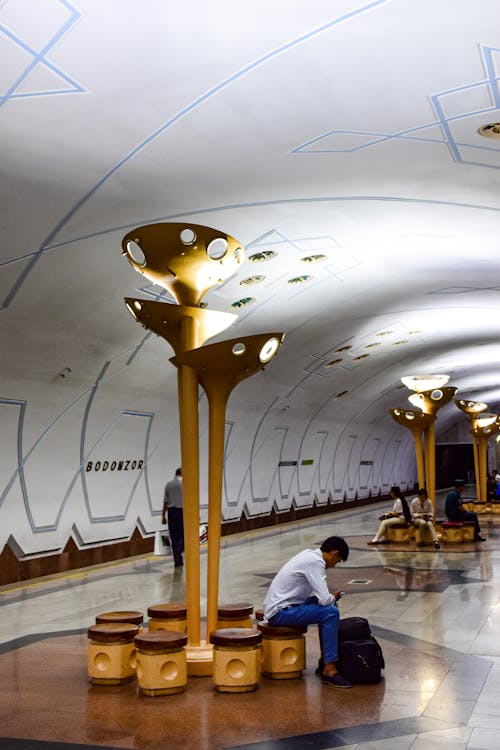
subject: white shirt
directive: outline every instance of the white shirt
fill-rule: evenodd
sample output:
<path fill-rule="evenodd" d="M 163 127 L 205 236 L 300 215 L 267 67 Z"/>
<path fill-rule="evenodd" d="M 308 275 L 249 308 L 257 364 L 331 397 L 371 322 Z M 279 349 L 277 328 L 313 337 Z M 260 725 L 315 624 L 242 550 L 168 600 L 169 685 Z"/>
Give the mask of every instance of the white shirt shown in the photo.
<path fill-rule="evenodd" d="M 422 500 L 417 496 L 412 500 L 410 508 L 411 513 L 412 517 L 418 514 L 427 515 L 433 516 L 434 511 L 433 506 L 431 501 L 428 497 Z"/>
<path fill-rule="evenodd" d="M 403 514 L 403 509 L 402 502 L 400 498 L 396 498 L 393 504 L 392 512 L 401 515 Z"/>
<path fill-rule="evenodd" d="M 292 557 L 281 569 L 272 581 L 264 601 L 264 616 L 268 620 L 280 610 L 293 605 L 302 604 L 311 596 L 317 597 L 319 604 L 324 606 L 336 603 L 335 597 L 329 591 L 326 580 L 326 564 L 320 549 L 307 549 Z"/>

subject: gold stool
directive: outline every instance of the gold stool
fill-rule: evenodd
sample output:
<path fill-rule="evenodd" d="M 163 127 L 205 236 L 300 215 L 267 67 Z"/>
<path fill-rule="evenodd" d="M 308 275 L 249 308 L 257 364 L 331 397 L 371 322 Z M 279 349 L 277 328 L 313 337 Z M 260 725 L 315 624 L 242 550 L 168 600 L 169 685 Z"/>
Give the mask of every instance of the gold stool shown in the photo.
<path fill-rule="evenodd" d="M 414 530 L 413 525 L 405 523 L 400 523 L 391 525 L 386 528 L 386 535 L 390 542 L 408 542 L 412 539 Z"/>
<path fill-rule="evenodd" d="M 263 636 L 262 642 L 261 667 L 262 674 L 272 679 L 291 679 L 301 677 L 306 665 L 305 646 L 305 640 L 304 633 L 307 632 L 307 627 L 273 627 L 265 623 L 261 623 L 256 626 Z"/>
<path fill-rule="evenodd" d="M 111 623 L 125 623 L 138 625 L 140 630 L 142 629 L 143 619 L 143 614 L 139 611 L 112 611 L 103 613 L 96 616 L 96 624 Z"/>
<path fill-rule="evenodd" d="M 258 609 L 256 610 L 255 611 L 255 618 L 256 622 L 261 622 L 265 620 L 264 614 L 264 610 L 262 609 Z"/>
<path fill-rule="evenodd" d="M 463 526 L 461 522 L 445 522 L 441 524 L 442 536 L 442 541 L 445 543 L 459 543 L 463 541 L 463 531 L 462 533 Z"/>
<path fill-rule="evenodd" d="M 180 693 L 185 689 L 187 682 L 187 668 L 186 653 L 184 648 L 187 643 L 187 635 L 175 631 L 161 630 L 146 631 L 134 638 L 137 651 L 137 665 L 136 670 L 139 689 L 141 693 L 151 696 Z"/>
<path fill-rule="evenodd" d="M 170 604 L 159 604 L 148 607 L 147 613 L 150 618 L 148 622 L 148 629 L 152 631 L 161 629 L 183 633 L 187 632 L 187 611 L 186 604 L 172 603 Z"/>
<path fill-rule="evenodd" d="M 253 606 L 245 601 L 240 603 L 219 605 L 217 612 L 218 616 L 217 623 L 217 629 L 240 628 L 253 628 L 252 616 L 253 612 Z"/>
<path fill-rule="evenodd" d="M 139 631 L 139 625 L 128 623 L 100 623 L 88 628 L 88 636 L 90 640 L 87 656 L 88 662 L 88 675 L 92 683 L 98 685 L 116 685 L 125 683 L 135 678 L 135 650 L 134 639 Z"/>
<path fill-rule="evenodd" d="M 462 541 L 466 542 L 470 542 L 474 541 L 475 535 L 475 525 L 473 521 L 462 521 Z"/>
<path fill-rule="evenodd" d="M 217 692 L 248 692 L 256 689 L 260 676 L 260 645 L 262 641 L 262 633 L 253 628 L 230 628 L 226 629 L 217 629 L 210 634 L 210 642 L 214 647 L 214 656 L 213 679 Z"/>

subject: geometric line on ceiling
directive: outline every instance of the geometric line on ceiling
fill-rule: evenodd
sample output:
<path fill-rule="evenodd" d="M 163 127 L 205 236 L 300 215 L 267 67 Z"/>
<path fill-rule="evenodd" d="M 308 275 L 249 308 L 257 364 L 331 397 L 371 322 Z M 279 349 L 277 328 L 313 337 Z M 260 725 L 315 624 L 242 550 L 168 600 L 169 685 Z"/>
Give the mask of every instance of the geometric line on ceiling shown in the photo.
<path fill-rule="evenodd" d="M 0 23 L 0 30 L 14 45 L 18 46 L 29 59 L 24 69 L 19 72 L 4 94 L 0 96 L 0 108 L 10 100 L 73 93 L 84 93 L 85 89 L 60 68 L 47 59 L 47 55 L 76 22 L 81 17 L 80 13 L 65 0 L 55 0 L 69 12 L 69 16 L 40 50 L 33 49 L 19 34 Z M 31 91 L 19 91 L 22 85 L 28 83 L 31 76 L 42 67 L 65 86 L 61 88 L 37 88 Z"/>
<path fill-rule="evenodd" d="M 389 134 L 368 131 L 333 129 L 311 139 L 291 150 L 291 154 L 330 153 L 351 153 L 391 140 L 406 140 L 445 145 L 456 163 L 499 169 L 500 165 L 463 158 L 461 149 L 466 148 L 474 149 L 479 152 L 492 152 L 498 154 L 500 148 L 457 141 L 450 126 L 455 122 L 468 118 L 493 112 L 500 108 L 500 94 L 498 84 L 500 76 L 495 74 L 493 59 L 493 52 L 500 52 L 500 48 L 481 45 L 480 51 L 487 77 L 483 79 L 433 94 L 429 98 L 437 118 L 433 122 Z M 466 92 L 486 86 L 492 105 L 445 116 L 444 103 L 445 98 L 458 93 Z M 363 142 L 347 147 L 339 145 L 318 147 L 321 142 L 327 139 L 340 141 L 343 136 L 362 138 Z M 416 134 L 437 126 L 441 129 L 442 138 L 426 137 Z"/>
<path fill-rule="evenodd" d="M 447 287 L 440 289 L 432 291 L 425 293 L 429 295 L 448 294 L 460 294 L 477 292 L 494 291 L 500 291 L 500 285 L 495 285 L 493 286 L 487 286 L 483 287 L 469 286 L 458 287 L 458 286 Z"/>
<path fill-rule="evenodd" d="M 229 75 L 197 96 L 169 117 L 153 131 L 134 146 L 89 189 L 75 203 L 59 220 L 42 241 L 2 304 L 0 310 L 9 306 L 30 274 L 42 255 L 69 222 L 101 187 L 120 171 L 122 167 L 187 115 L 218 94 L 256 69 L 283 54 L 342 23 L 349 21 L 388 2 L 388 0 L 373 0 L 359 7 L 341 14 L 319 26 L 277 46 Z M 67 0 L 60 0 L 72 14 L 76 13 Z M 65 26 L 69 27 L 75 20 L 73 15 Z"/>

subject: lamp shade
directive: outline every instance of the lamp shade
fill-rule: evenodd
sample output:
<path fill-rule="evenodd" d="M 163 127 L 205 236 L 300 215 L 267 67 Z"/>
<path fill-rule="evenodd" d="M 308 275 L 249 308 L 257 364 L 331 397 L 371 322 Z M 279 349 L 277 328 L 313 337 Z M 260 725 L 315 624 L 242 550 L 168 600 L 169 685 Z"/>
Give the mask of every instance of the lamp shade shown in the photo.
<path fill-rule="evenodd" d="M 423 375 L 405 376 L 400 379 L 402 383 L 412 390 L 418 393 L 424 391 L 440 388 L 446 385 L 450 379 L 450 375 L 440 374 L 432 374 L 430 375 Z"/>
<path fill-rule="evenodd" d="M 483 413 L 473 419 L 473 423 L 474 427 L 478 428 L 482 428 L 487 427 L 497 421 L 497 415 L 492 413 Z"/>
<path fill-rule="evenodd" d="M 456 399 L 455 402 L 456 406 L 462 411 L 471 416 L 471 418 L 476 414 L 483 412 L 488 408 L 487 404 L 483 402 L 479 402 L 463 399 Z"/>

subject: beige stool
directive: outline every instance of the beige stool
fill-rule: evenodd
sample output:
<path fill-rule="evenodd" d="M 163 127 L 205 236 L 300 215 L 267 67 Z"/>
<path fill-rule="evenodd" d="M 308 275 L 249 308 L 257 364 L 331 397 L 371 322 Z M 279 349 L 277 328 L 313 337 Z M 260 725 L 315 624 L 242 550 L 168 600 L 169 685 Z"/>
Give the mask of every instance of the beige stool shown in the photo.
<path fill-rule="evenodd" d="M 391 525 L 386 528 L 386 536 L 389 541 L 394 542 L 409 542 L 413 537 L 414 533 L 414 529 L 413 525 L 405 523 L 401 523 L 397 524 Z"/>
<path fill-rule="evenodd" d="M 142 629 L 143 619 L 143 614 L 139 611 L 109 611 L 96 616 L 96 624 L 111 623 L 125 623 L 138 625 L 140 629 Z"/>
<path fill-rule="evenodd" d="M 139 625 L 127 623 L 101 623 L 88 628 L 88 636 L 90 640 L 88 647 L 88 675 L 92 683 L 98 685 L 116 685 L 125 683 L 135 678 L 135 650 L 134 639 L 139 631 Z"/>
<path fill-rule="evenodd" d="M 473 521 L 462 521 L 462 542 L 470 542 L 474 541 L 475 535 L 475 525 Z"/>
<path fill-rule="evenodd" d="M 187 682 L 187 670 L 186 653 L 184 648 L 187 643 L 187 635 L 175 631 L 161 630 L 146 631 L 136 636 L 135 641 L 137 652 L 137 663 L 136 670 L 139 689 L 141 693 L 150 696 L 173 694 L 181 692 L 185 689 Z"/>
<path fill-rule="evenodd" d="M 306 665 L 305 646 L 305 640 L 304 633 L 307 632 L 307 627 L 273 627 L 265 623 L 261 623 L 257 626 L 263 637 L 262 642 L 261 665 L 262 674 L 272 679 L 291 679 L 301 677 Z"/>
<path fill-rule="evenodd" d="M 161 629 L 183 633 L 187 633 L 187 612 L 185 604 L 172 603 L 170 604 L 159 604 L 148 607 L 147 613 L 150 618 L 148 622 L 148 629 L 152 631 Z"/>
<path fill-rule="evenodd" d="M 461 543 L 463 540 L 463 531 L 462 533 L 463 525 L 461 522 L 445 522 L 441 524 L 442 541 L 447 544 L 450 543 Z"/>
<path fill-rule="evenodd" d="M 246 602 L 231 604 L 223 604 L 218 606 L 218 612 L 217 629 L 238 628 L 253 628 L 252 616 L 253 612 L 253 606 Z"/>
<path fill-rule="evenodd" d="M 214 647 L 213 681 L 217 692 L 248 692 L 256 689 L 260 676 L 260 645 L 262 641 L 262 633 L 253 628 L 230 628 L 228 629 L 217 629 L 210 634 L 210 642 Z"/>

